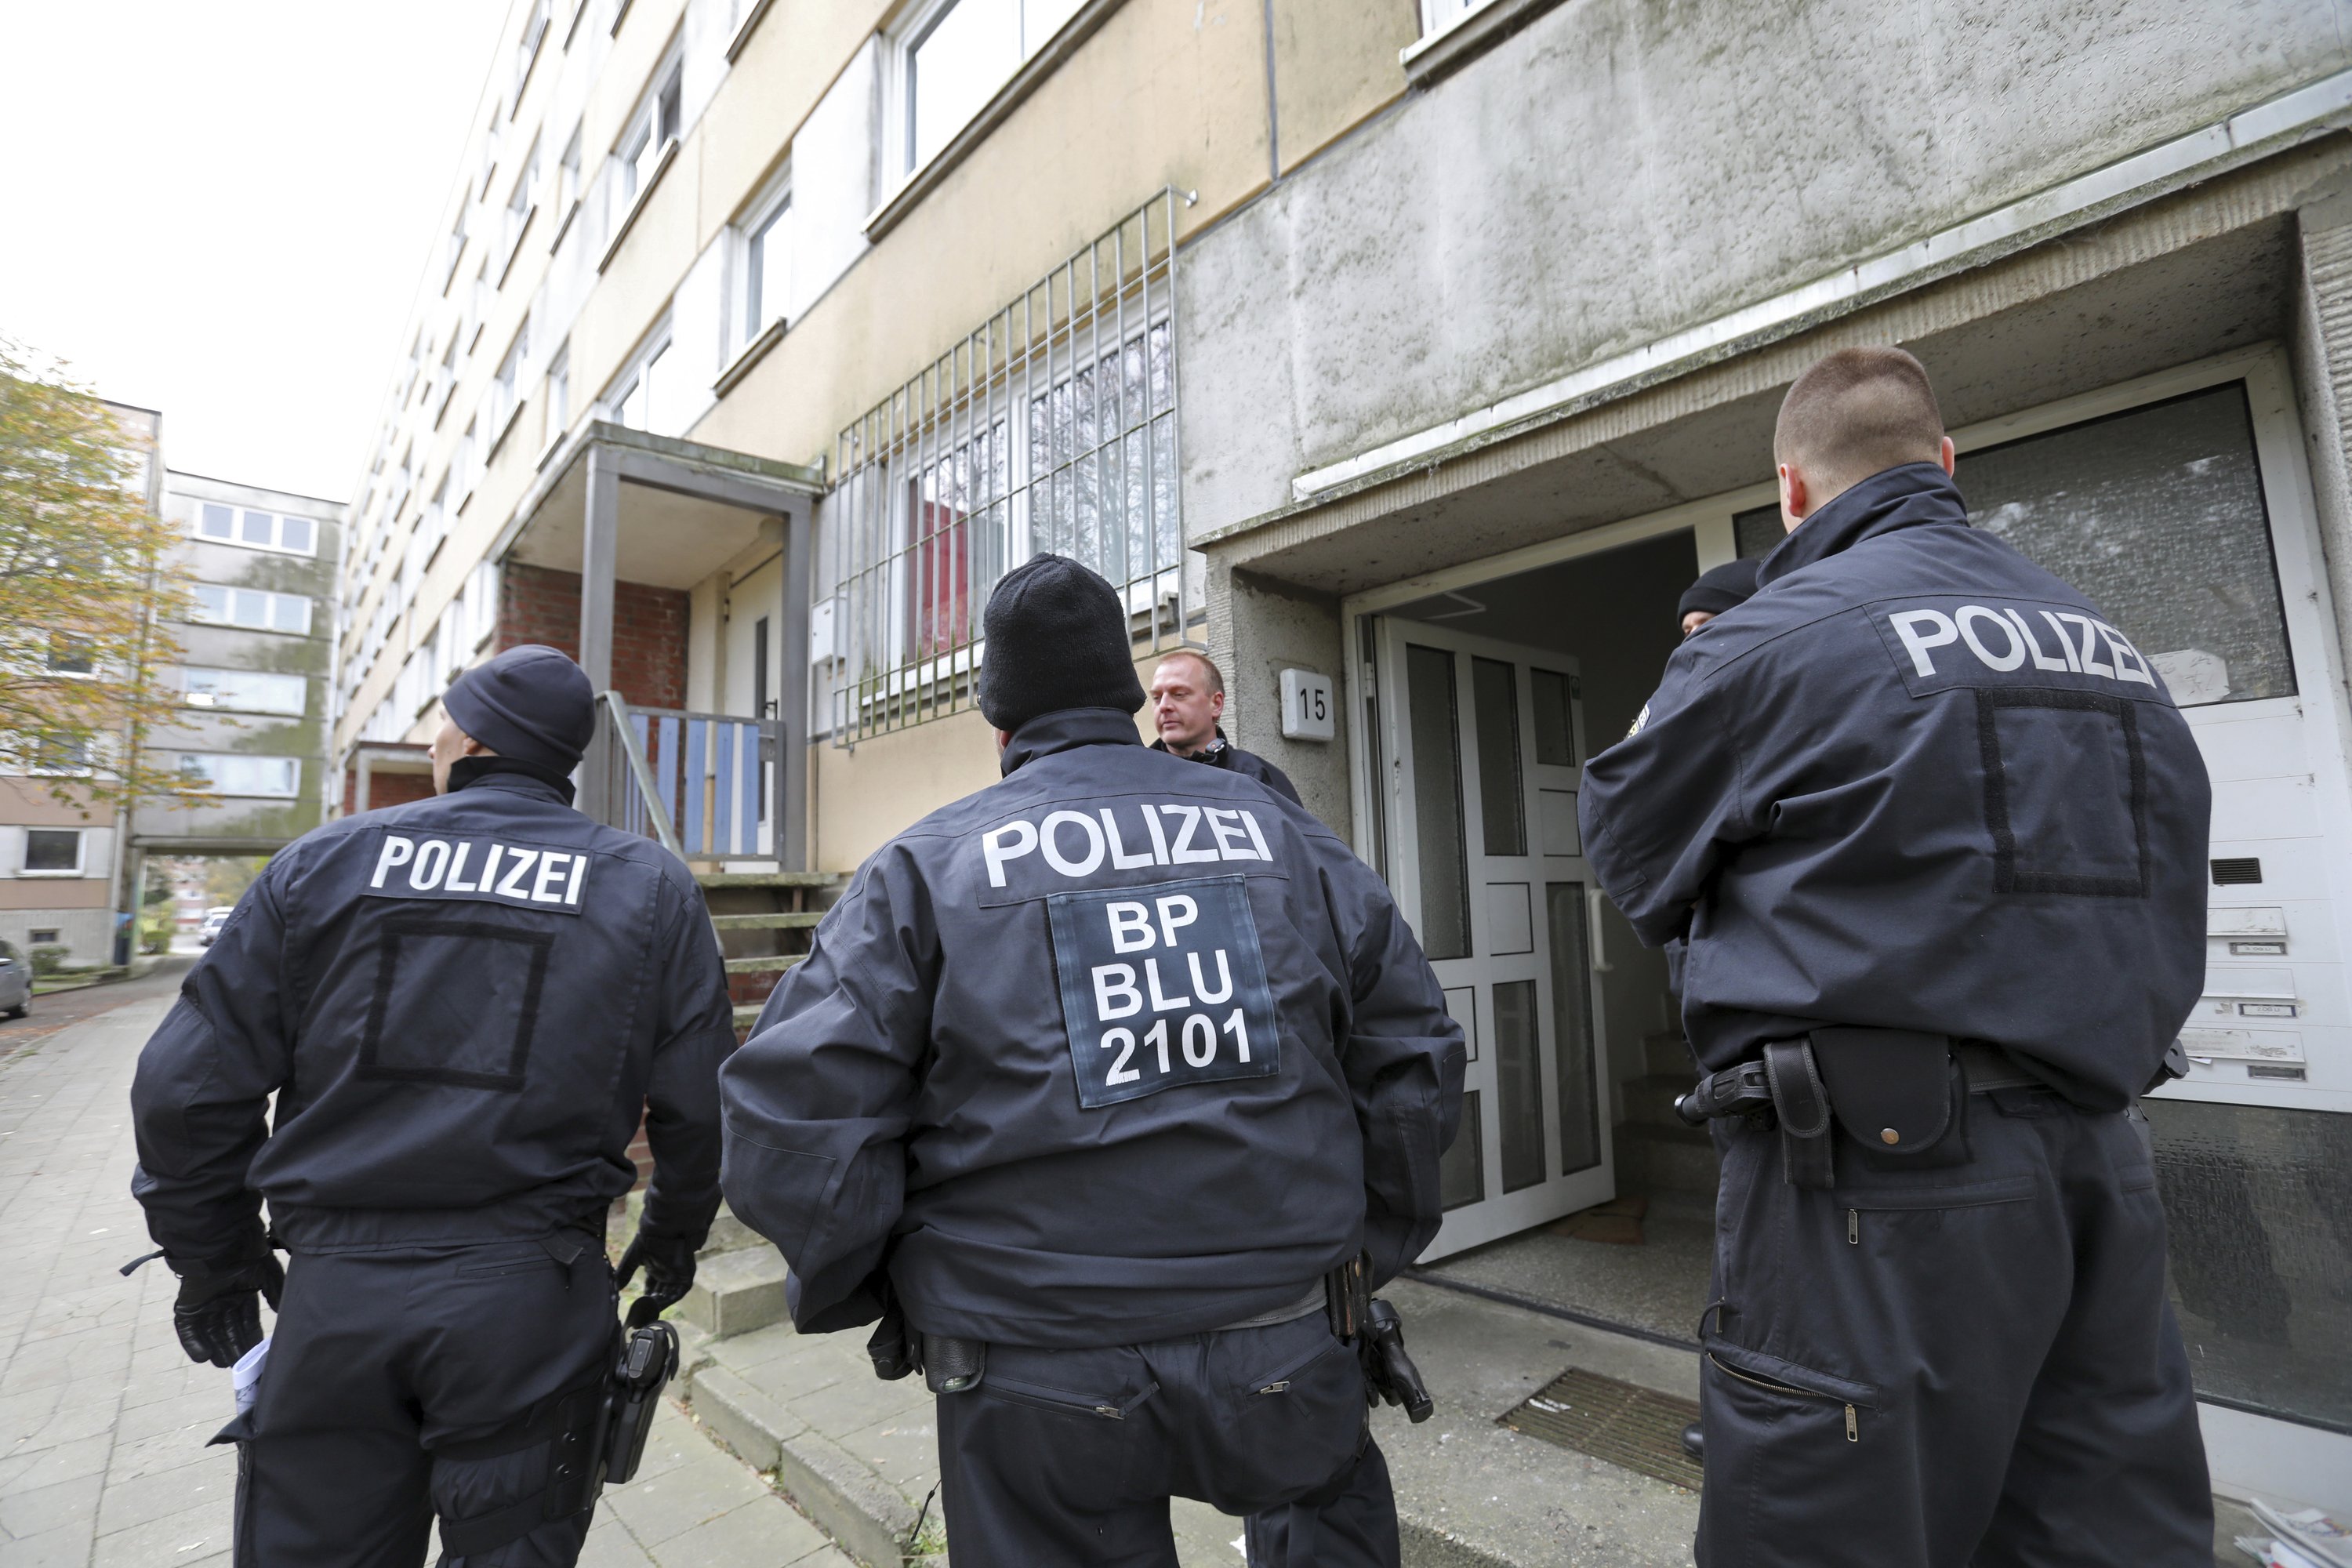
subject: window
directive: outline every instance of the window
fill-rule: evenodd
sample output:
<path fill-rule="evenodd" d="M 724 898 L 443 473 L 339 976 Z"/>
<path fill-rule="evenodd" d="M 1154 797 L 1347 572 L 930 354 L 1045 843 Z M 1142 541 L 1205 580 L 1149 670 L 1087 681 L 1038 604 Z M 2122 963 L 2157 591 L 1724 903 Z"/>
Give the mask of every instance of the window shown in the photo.
<path fill-rule="evenodd" d="M 522 364 L 528 353 L 529 322 L 527 318 L 500 363 L 486 399 L 487 439 L 493 447 L 501 440 L 508 425 L 518 409 L 517 388 Z"/>
<path fill-rule="evenodd" d="M 1484 8 L 1492 0 L 1420 0 L 1423 37 L 1433 36 L 1446 29 L 1471 14 Z"/>
<path fill-rule="evenodd" d="M 436 426 L 446 413 L 455 387 L 456 366 L 459 352 L 458 332 L 454 330 L 444 353 L 433 374 L 433 389 L 428 395 Z"/>
<path fill-rule="evenodd" d="M 499 158 L 503 126 L 506 117 L 503 102 L 494 106 L 483 138 L 480 168 L 476 188 L 478 199 L 487 199 Z"/>
<path fill-rule="evenodd" d="M 923 16 L 903 47 L 904 170 L 910 171 L 928 162 L 960 131 L 1028 58 L 1037 52 L 1078 9 L 1082 0 L 951 0 Z"/>
<path fill-rule="evenodd" d="M 33 928 L 28 931 L 27 940 L 28 945 L 37 946 L 61 943 L 61 930 L 58 928 Z"/>
<path fill-rule="evenodd" d="M 679 434 L 677 405 L 683 390 L 672 384 L 677 379 L 669 356 L 670 342 L 665 327 L 641 359 L 617 379 L 604 400 L 613 422 L 630 427 L 665 436 Z"/>
<path fill-rule="evenodd" d="M 674 56 L 656 74 L 655 81 L 618 148 L 615 211 L 624 214 L 650 183 L 664 151 L 680 134 L 682 102 L 682 65 Z"/>
<path fill-rule="evenodd" d="M 47 665 L 51 673 L 88 675 L 94 673 L 94 658 L 90 644 L 65 634 L 52 634 Z"/>
<path fill-rule="evenodd" d="M 515 72 L 514 95 L 518 104 L 524 86 L 550 25 L 550 0 L 536 0 L 527 19 L 518 45 Z"/>
<path fill-rule="evenodd" d="M 455 279 L 467 242 L 467 220 L 471 204 L 470 195 L 461 196 L 459 210 L 446 242 L 446 272 L 443 287 L 445 293 Z"/>
<path fill-rule="evenodd" d="M 790 283 L 792 215 L 789 190 L 772 198 L 772 205 L 745 227 L 740 326 L 737 349 L 747 347 L 784 314 Z"/>
<path fill-rule="evenodd" d="M 557 178 L 555 208 L 558 224 L 567 228 L 582 197 L 582 129 L 576 125 L 561 155 Z"/>
<path fill-rule="evenodd" d="M 2142 650 L 2181 707 L 2293 696 L 2297 692 L 2244 384 L 2232 384 L 1964 455 L 1956 473 L 1975 525 L 2001 538 L 2086 595 Z"/>
<path fill-rule="evenodd" d="M 89 739 L 51 734 L 39 737 L 34 751 L 31 771 L 41 773 L 81 773 L 89 772 L 92 765 L 93 746 Z"/>
<path fill-rule="evenodd" d="M 26 828 L 20 872 L 33 876 L 79 876 L 83 871 L 84 834 L 77 828 Z"/>
<path fill-rule="evenodd" d="M 547 374 L 545 421 L 547 445 L 551 446 L 561 439 L 567 431 L 570 416 L 568 352 L 568 345 L 557 350 Z"/>
<path fill-rule="evenodd" d="M 255 670 L 236 670 L 192 667 L 184 670 L 184 700 L 188 706 L 216 710 L 301 716 L 307 709 L 308 681 L 303 676 Z"/>
<path fill-rule="evenodd" d="M 509 266 L 535 209 L 533 204 L 540 166 L 540 148 L 535 140 L 526 157 L 505 209 L 504 232 L 501 247 L 501 272 Z"/>
<path fill-rule="evenodd" d="M 194 605 L 190 619 L 197 623 L 230 626 L 308 636 L 310 626 L 312 602 L 309 597 L 198 583 L 194 588 Z"/>
<path fill-rule="evenodd" d="M 487 318 L 492 299 L 493 289 L 488 277 L 488 258 L 477 272 L 470 287 L 461 334 L 464 346 L 468 353 L 477 342 Z"/>
<path fill-rule="evenodd" d="M 478 436 L 478 417 L 468 424 L 452 460 L 451 473 L 456 477 L 457 505 L 461 510 L 474 491 L 485 462 Z"/>
<path fill-rule="evenodd" d="M 1070 554 L 1099 571 L 1119 593 L 1142 646 L 1171 647 L 1200 616 L 1202 564 L 1181 545 L 1174 401 L 1174 303 L 1169 288 L 1172 198 L 1161 197 L 1074 258 L 845 431 L 837 445 L 836 534 L 843 560 L 830 599 L 841 605 L 833 733 L 840 742 L 953 712 L 970 704 L 979 658 L 980 611 L 1004 569 L 1041 550 Z M 1103 280 L 1095 296 L 1066 287 L 1070 279 Z"/>
<path fill-rule="evenodd" d="M 240 754 L 184 752 L 179 758 L 179 774 L 185 786 L 224 795 L 291 797 L 298 794 L 300 779 L 300 762 L 298 758 Z"/>
<path fill-rule="evenodd" d="M 303 555 L 315 555 L 316 525 L 312 520 L 204 500 L 198 504 L 192 526 L 194 536 L 207 541 Z"/>

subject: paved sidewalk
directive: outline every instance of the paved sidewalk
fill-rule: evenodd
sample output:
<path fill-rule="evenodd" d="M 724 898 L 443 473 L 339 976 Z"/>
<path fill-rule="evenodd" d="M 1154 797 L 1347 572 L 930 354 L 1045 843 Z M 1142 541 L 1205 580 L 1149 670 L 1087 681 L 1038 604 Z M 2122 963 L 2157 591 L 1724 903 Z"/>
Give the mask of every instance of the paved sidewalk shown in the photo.
<path fill-rule="evenodd" d="M 0 1568 L 224 1568 L 227 1564 L 235 1451 L 204 1445 L 233 1410 L 227 1373 L 187 1362 L 170 1326 L 175 1279 L 158 1262 L 124 1279 L 119 1265 L 151 1247 L 128 1187 L 134 1159 L 127 1099 L 137 1052 L 169 1005 L 173 984 L 125 983 L 121 1005 L 31 1042 L 0 1064 L 0 1235 L 6 1242 L 0 1279 Z M 755 1475 L 673 1408 L 662 1416 L 637 1482 L 607 1491 L 583 1561 L 593 1568 L 849 1568 L 848 1560 Z"/>

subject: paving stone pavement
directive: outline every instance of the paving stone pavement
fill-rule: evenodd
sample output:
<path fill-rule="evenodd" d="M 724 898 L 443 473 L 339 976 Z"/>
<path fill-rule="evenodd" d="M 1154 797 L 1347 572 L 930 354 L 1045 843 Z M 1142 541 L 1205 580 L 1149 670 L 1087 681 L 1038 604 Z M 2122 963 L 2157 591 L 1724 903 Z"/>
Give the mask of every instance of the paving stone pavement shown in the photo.
<path fill-rule="evenodd" d="M 128 1188 L 134 1158 L 127 1100 L 137 1052 L 170 1004 L 170 977 L 159 984 L 126 984 L 122 1005 L 60 1029 L 0 1062 L 0 1232 L 8 1238 L 0 1280 L 0 1568 L 226 1568 L 236 1465 L 233 1448 L 205 1445 L 233 1411 L 228 1373 L 187 1361 L 170 1325 L 176 1281 L 159 1262 L 124 1279 L 118 1267 L 151 1247 Z M 638 1479 L 606 1492 L 582 1562 L 593 1568 L 851 1568 L 850 1560 L 752 1472 L 673 1407 L 657 1421 Z"/>

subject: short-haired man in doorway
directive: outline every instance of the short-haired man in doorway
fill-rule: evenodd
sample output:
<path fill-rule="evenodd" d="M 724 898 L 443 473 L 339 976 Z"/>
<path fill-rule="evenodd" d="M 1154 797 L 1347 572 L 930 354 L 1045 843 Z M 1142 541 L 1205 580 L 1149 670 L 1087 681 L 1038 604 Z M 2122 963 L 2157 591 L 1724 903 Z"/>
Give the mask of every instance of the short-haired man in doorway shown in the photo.
<path fill-rule="evenodd" d="M 1182 648 L 1160 660 L 1149 689 L 1158 736 L 1150 749 L 1243 773 L 1297 804 L 1301 798 L 1293 784 L 1277 765 L 1228 742 L 1219 724 L 1226 701 L 1222 670 L 1204 652 Z"/>
<path fill-rule="evenodd" d="M 1760 565 L 1758 595 L 1681 645 L 1632 734 L 1591 760 L 1579 805 L 1595 874 L 1646 943 L 1688 938 L 1682 1014 L 1704 1077 L 1684 1114 L 1711 1123 L 1723 1163 L 1701 1375 L 1706 1473 L 1696 1558 L 1700 1565 L 2066 1563 L 2181 1568 L 2211 1562 L 2211 1502 L 2188 1359 L 2165 1295 L 2165 1222 L 2138 1096 L 2171 1074 L 2166 1063 L 2203 984 L 2210 782 L 2193 737 L 2147 658 L 2078 591 L 1969 521 L 1927 373 L 1900 349 L 1839 350 L 1796 378 L 1773 437 L 1786 536 Z"/>

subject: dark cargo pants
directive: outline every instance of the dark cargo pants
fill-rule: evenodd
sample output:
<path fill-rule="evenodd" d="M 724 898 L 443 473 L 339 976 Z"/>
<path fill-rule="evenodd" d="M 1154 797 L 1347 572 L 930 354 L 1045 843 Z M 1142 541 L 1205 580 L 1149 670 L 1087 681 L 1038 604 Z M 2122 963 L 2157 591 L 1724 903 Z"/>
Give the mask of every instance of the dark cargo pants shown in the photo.
<path fill-rule="evenodd" d="M 984 1379 L 976 1390 L 938 1397 L 939 1437 L 950 1554 L 959 1568 L 1176 1568 L 1168 1503 L 1171 1496 L 1192 1497 L 1236 1516 L 1280 1509 L 1307 1496 L 1353 1494 L 1360 1451 L 1387 1479 L 1366 1439 L 1364 1386 L 1355 1352 L 1336 1339 L 1319 1311 L 1284 1324 L 1219 1331 L 1135 1346 L 1079 1351 L 990 1345 Z M 1330 1547 L 1311 1561 L 1319 1565 L 1395 1564 L 1393 1501 L 1389 1501 L 1383 1556 L 1357 1546 L 1362 1522 L 1322 1533 Z"/>
<path fill-rule="evenodd" d="M 1702 1568 L 1753 1565 L 2088 1568 L 2210 1568 L 2213 1531 L 2206 1466 L 2184 1348 L 2166 1299 L 2164 1221 L 2147 1144 L 2132 1117 L 2084 1113 L 2047 1089 L 2009 1089 L 1969 1095 L 1964 1124 L 1937 1168 L 1905 1169 L 1840 1134 L 1832 1190 L 1801 1190 L 1783 1181 L 1777 1138 L 1733 1121 L 1715 1123 L 1723 1165 L 1717 1208 L 1716 1276 L 1701 1369 L 1706 1467 L 1696 1553 Z"/>
<path fill-rule="evenodd" d="M 617 1334 L 617 1298 L 603 1247 L 588 1236 L 569 1232 L 545 1242 L 504 1243 L 402 1255 L 294 1255 L 254 1406 L 231 1430 L 242 1436 L 234 1540 L 236 1568 L 416 1568 L 425 1559 L 430 1521 L 478 1518 L 545 1490 L 551 1438 L 514 1447 L 501 1438 L 558 1395 L 595 1381 L 608 1366 Z M 593 1509 L 549 1523 L 496 1551 L 439 1560 L 446 1568 L 567 1568 L 577 1560 Z"/>

